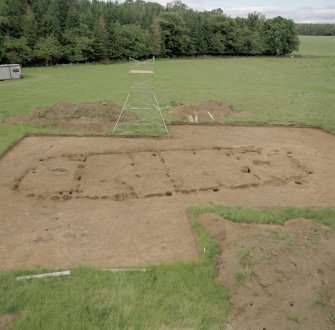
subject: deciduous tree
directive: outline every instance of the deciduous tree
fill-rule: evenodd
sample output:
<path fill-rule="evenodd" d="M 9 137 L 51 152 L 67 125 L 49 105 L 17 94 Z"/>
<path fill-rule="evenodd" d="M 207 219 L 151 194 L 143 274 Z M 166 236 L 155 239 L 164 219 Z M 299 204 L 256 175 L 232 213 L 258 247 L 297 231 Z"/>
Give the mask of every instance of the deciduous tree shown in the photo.
<path fill-rule="evenodd" d="M 299 40 L 295 30 L 295 26 L 293 21 L 279 16 L 272 19 L 266 20 L 264 28 L 266 48 L 266 53 L 270 55 L 286 55 L 298 49 L 299 45 Z"/>
<path fill-rule="evenodd" d="M 178 13 L 174 12 L 165 12 L 160 15 L 159 18 L 162 34 L 162 39 L 163 49 L 166 56 L 172 56 L 191 55 L 193 46 L 191 42 L 190 33 L 182 17 Z"/>
<path fill-rule="evenodd" d="M 152 54 L 153 52 L 151 48 L 149 34 L 146 30 L 142 29 L 138 24 L 131 24 L 123 25 L 116 23 L 113 27 L 113 36 L 111 46 L 111 52 L 110 54 L 112 58 L 118 58 L 127 59 L 130 57 L 137 58 L 141 58 L 146 57 Z"/>

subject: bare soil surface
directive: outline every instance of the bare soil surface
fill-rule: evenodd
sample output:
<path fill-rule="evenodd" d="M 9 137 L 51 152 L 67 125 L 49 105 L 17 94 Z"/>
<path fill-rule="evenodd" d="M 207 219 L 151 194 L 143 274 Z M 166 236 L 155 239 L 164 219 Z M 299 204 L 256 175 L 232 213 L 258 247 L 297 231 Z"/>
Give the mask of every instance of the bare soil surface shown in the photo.
<path fill-rule="evenodd" d="M 325 330 L 335 328 L 335 232 L 311 220 L 295 219 L 287 221 L 284 226 L 251 224 L 238 224 L 225 220 L 213 214 L 206 214 L 198 218 L 200 222 L 220 244 L 222 251 L 219 263 L 219 278 L 231 292 L 232 311 L 228 319 L 228 330 L 283 329 Z"/>
<path fill-rule="evenodd" d="M 10 116 L 5 119 L 5 124 L 19 124 L 23 123 L 28 124 L 38 124 L 46 126 L 52 126 L 77 132 L 102 132 L 110 129 L 114 125 L 121 110 L 119 106 L 110 101 L 101 101 L 99 102 L 87 102 L 78 104 L 74 104 L 65 102 L 60 102 L 50 107 L 43 107 L 37 108 L 33 111 L 25 116 Z"/>
<path fill-rule="evenodd" d="M 335 176 L 335 137 L 320 130 L 276 127 L 171 126 L 169 137 L 159 138 L 83 137 L 27 137 L 0 159 L 0 270 L 45 267 L 62 269 L 82 264 L 101 267 L 143 266 L 164 261 L 181 260 L 191 260 L 199 257 L 198 247 L 186 211 L 186 206 L 212 203 L 253 207 L 292 205 L 330 207 L 335 206 L 335 188 L 332 180 Z"/>
<path fill-rule="evenodd" d="M 21 313 L 17 312 L 15 313 L 0 315 L 0 330 L 4 330 L 8 329 L 11 325 L 13 323 L 19 318 L 20 314 Z"/>
<path fill-rule="evenodd" d="M 227 103 L 211 100 L 209 100 L 197 105 L 179 105 L 173 108 L 168 111 L 171 116 L 179 121 L 184 122 L 190 122 L 191 119 L 195 122 L 209 122 L 214 121 L 222 122 L 226 119 L 230 117 L 248 117 L 252 116 L 252 113 L 247 111 L 239 112 L 234 111 L 233 107 Z"/>

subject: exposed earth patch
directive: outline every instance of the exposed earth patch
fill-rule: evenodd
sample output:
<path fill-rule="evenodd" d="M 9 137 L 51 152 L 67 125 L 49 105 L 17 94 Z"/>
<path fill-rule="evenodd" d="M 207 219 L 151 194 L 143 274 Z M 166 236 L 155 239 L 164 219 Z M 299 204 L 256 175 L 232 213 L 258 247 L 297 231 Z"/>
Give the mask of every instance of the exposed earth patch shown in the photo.
<path fill-rule="evenodd" d="M 4 330 L 8 329 L 11 325 L 13 323 L 20 317 L 20 313 L 18 312 L 14 312 L 16 313 L 12 313 L 0 315 L 0 330 Z"/>

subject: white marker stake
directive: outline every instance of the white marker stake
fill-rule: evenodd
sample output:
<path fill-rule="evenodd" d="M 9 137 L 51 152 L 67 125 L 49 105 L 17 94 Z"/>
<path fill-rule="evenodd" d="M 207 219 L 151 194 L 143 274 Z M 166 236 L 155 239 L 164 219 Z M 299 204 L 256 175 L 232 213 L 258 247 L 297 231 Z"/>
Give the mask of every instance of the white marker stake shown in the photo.
<path fill-rule="evenodd" d="M 17 277 L 16 280 L 19 281 L 26 280 L 30 280 L 36 278 L 56 277 L 61 276 L 66 276 L 71 275 L 71 270 L 65 270 L 61 272 L 48 273 L 32 275 L 22 276 Z M 109 269 L 100 269 L 109 272 L 115 273 L 122 272 L 147 272 L 146 268 L 113 268 Z"/>
<path fill-rule="evenodd" d="M 194 123 L 194 119 L 193 119 L 192 115 L 188 115 L 188 118 L 190 122 Z"/>
<path fill-rule="evenodd" d="M 20 280 L 33 279 L 39 279 L 43 278 L 52 277 L 67 276 L 71 274 L 71 271 L 69 270 L 67 271 L 56 272 L 50 273 L 40 274 L 25 276 L 21 276 L 16 278 L 16 280 Z"/>
<path fill-rule="evenodd" d="M 212 120 L 215 120 L 211 113 L 208 111 L 208 114 Z"/>
<path fill-rule="evenodd" d="M 69 276 L 71 273 L 70 269 L 66 271 L 63 271 L 50 273 L 38 274 L 34 275 L 22 276 L 16 278 L 16 280 L 20 281 L 21 280 L 36 279 L 40 279 L 50 277 Z M 101 269 L 104 271 L 108 271 L 113 273 L 122 272 L 146 272 L 146 269 L 144 268 L 135 269 L 125 268 L 118 268 L 116 269 Z"/>

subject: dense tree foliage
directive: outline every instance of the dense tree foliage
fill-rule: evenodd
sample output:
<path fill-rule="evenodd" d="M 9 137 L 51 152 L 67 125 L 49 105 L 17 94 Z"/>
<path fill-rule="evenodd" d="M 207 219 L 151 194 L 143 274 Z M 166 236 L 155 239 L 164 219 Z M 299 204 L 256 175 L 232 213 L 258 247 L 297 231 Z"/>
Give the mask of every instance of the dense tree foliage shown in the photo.
<path fill-rule="evenodd" d="M 306 35 L 325 36 L 335 36 L 335 24 L 323 23 L 304 23 L 302 24 L 296 24 L 296 29 L 299 35 Z"/>
<path fill-rule="evenodd" d="M 271 55 L 283 55 L 288 54 L 297 49 L 299 42 L 297 35 L 294 34 L 295 27 L 293 21 L 288 21 L 281 17 L 275 17 L 277 18 L 270 19 L 265 22 L 265 36 L 266 52 Z"/>
<path fill-rule="evenodd" d="M 164 57 L 215 55 L 287 55 L 298 48 L 298 40 L 293 21 L 278 17 L 269 20 L 257 13 L 249 14 L 248 18 L 229 18 L 219 9 L 208 12 L 198 12 L 189 8 L 179 0 L 171 2 L 165 8 L 157 3 L 138 0 L 127 0 L 123 3 L 94 0 L 0 0 L 0 63 L 13 62 L 29 65 L 47 65 L 55 63 L 106 61 L 113 59 L 122 59 L 130 57 L 143 58 L 154 55 Z"/>

